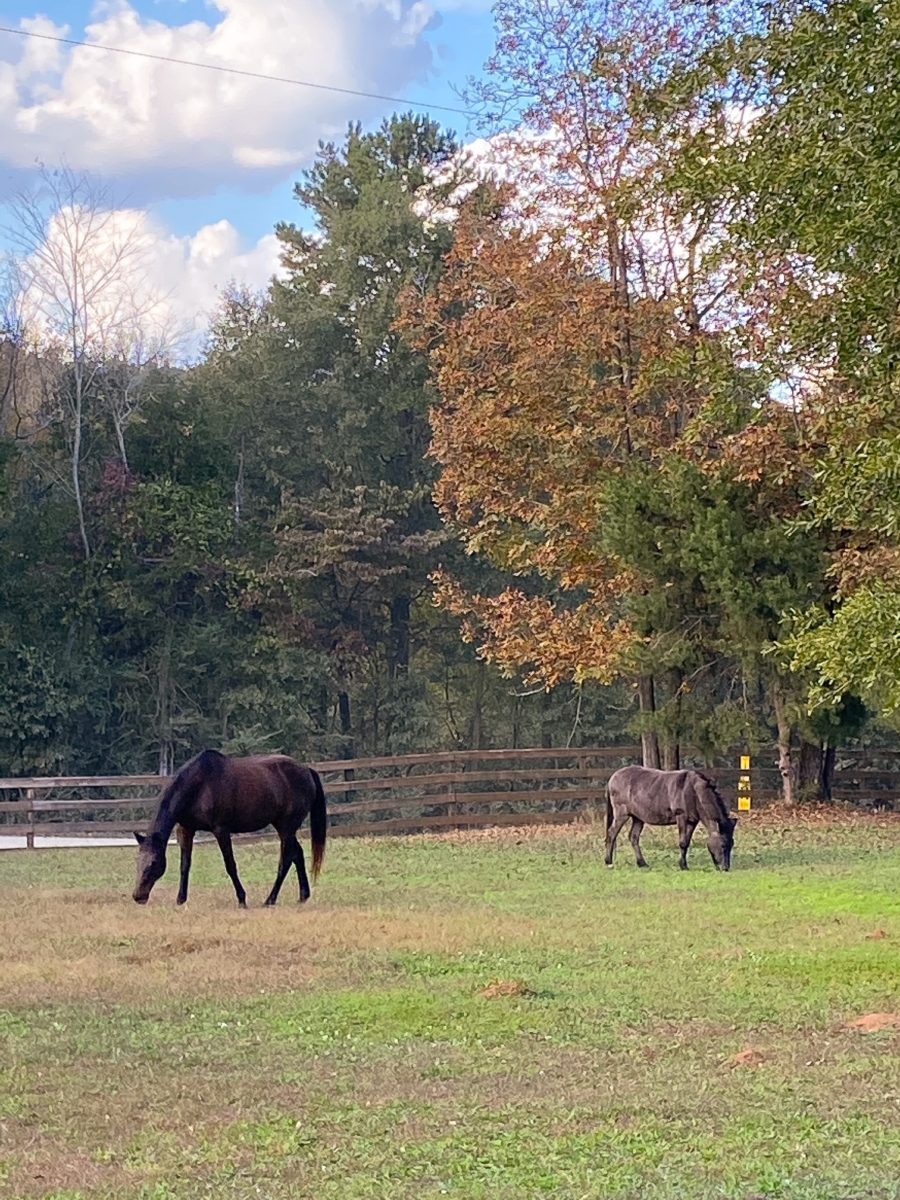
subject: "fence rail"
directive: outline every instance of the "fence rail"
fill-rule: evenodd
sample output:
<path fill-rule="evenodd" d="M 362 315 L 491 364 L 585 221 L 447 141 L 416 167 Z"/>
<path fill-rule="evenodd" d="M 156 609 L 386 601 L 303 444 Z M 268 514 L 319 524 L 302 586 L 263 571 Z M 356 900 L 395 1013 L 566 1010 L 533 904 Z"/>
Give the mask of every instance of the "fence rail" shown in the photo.
<path fill-rule="evenodd" d="M 606 782 L 615 769 L 640 758 L 638 745 L 608 747 L 448 751 L 311 763 L 322 774 L 329 802 L 330 831 L 334 835 L 413 832 L 426 829 L 490 825 L 556 823 L 574 820 L 602 804 Z M 0 778 L 0 834 L 24 835 L 28 846 L 34 846 L 36 837 L 78 837 L 121 835 L 150 819 L 165 779 L 154 775 Z M 869 768 L 860 752 L 841 753 L 835 793 L 838 798 L 888 806 L 900 798 L 896 771 Z M 764 803 L 778 796 L 779 774 L 771 760 L 756 757 L 751 772 L 753 804 Z M 734 766 L 722 766 L 711 771 L 727 797 L 733 801 L 740 772 L 734 756 Z M 895 761 L 887 751 L 876 756 Z"/>

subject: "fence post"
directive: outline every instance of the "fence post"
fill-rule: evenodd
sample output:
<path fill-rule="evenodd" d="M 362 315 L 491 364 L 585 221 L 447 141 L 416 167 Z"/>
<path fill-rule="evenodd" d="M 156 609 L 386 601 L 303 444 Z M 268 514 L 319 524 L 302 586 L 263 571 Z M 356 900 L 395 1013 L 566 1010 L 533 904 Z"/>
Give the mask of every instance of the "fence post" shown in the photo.
<path fill-rule="evenodd" d="M 741 755 L 740 760 L 740 767 L 741 773 L 738 782 L 738 811 L 747 812 L 751 811 L 751 778 L 750 774 L 751 764 L 751 759 L 749 755 Z"/>
<path fill-rule="evenodd" d="M 34 806 L 33 808 L 35 793 L 34 789 L 26 789 L 26 799 L 28 806 L 28 824 L 26 830 L 26 849 L 35 849 Z"/>
<path fill-rule="evenodd" d="M 456 810 L 456 784 L 453 777 L 456 772 L 457 765 L 455 760 L 450 759 L 448 764 L 449 770 L 449 778 L 447 784 L 446 802 L 444 808 L 445 813 L 449 816 Z"/>

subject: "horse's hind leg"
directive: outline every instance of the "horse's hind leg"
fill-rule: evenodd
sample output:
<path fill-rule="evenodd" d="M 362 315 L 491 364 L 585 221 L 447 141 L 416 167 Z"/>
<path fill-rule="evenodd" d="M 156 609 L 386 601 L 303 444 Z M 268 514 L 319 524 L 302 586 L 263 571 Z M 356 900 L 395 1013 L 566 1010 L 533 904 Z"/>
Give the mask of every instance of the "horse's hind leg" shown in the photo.
<path fill-rule="evenodd" d="M 227 831 L 220 830 L 215 832 L 215 836 L 220 848 L 227 872 L 232 881 L 240 907 L 246 907 L 246 893 L 239 878 L 231 841 L 231 834 Z"/>
<path fill-rule="evenodd" d="M 311 892 L 310 884 L 306 871 L 304 853 L 301 845 L 295 834 L 294 838 L 296 849 L 295 862 L 299 884 L 299 898 L 301 903 L 305 902 L 310 898 Z"/>
<path fill-rule="evenodd" d="M 181 850 L 180 875 L 180 884 L 176 903 L 181 906 L 186 902 L 188 895 L 188 883 L 191 864 L 194 831 L 186 828 L 179 824 L 177 828 L 177 837 Z"/>
<path fill-rule="evenodd" d="M 687 855 L 696 826 L 696 822 L 689 821 L 684 815 L 679 815 L 677 819 L 678 824 L 680 856 L 679 865 L 681 870 L 688 870 Z"/>
<path fill-rule="evenodd" d="M 627 812 L 618 813 L 614 811 L 614 818 L 607 831 L 606 838 L 606 846 L 605 865 L 612 866 L 617 837 L 628 818 Z"/>
<path fill-rule="evenodd" d="M 649 865 L 644 858 L 640 846 L 640 837 L 644 827 L 644 822 L 636 817 L 633 817 L 629 837 L 635 853 L 636 863 L 639 868 L 645 868 Z"/>
<path fill-rule="evenodd" d="M 273 906 L 276 902 L 283 882 L 290 869 L 295 857 L 294 848 L 291 843 L 296 841 L 293 835 L 280 834 L 280 853 L 278 870 L 274 884 L 265 902 L 265 906 Z"/>

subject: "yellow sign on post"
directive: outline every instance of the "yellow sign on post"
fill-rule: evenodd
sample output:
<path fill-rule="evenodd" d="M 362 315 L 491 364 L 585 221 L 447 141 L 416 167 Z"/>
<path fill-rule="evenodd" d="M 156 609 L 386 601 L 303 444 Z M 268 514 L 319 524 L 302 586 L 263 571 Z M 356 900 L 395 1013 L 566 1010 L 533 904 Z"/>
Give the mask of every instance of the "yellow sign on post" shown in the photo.
<path fill-rule="evenodd" d="M 751 811 L 751 778 L 749 773 L 744 774 L 743 772 L 750 772 L 751 760 L 749 755 L 742 755 L 740 758 L 740 769 L 742 773 L 739 777 L 738 784 L 738 811 L 747 812 Z"/>

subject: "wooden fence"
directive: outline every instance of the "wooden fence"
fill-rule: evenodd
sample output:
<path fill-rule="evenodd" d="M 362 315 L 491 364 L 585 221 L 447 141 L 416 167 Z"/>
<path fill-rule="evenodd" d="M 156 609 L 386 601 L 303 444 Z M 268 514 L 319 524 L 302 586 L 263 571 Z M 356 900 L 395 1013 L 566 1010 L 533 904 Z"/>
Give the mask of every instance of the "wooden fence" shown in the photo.
<path fill-rule="evenodd" d="M 322 775 L 328 797 L 330 834 L 340 836 L 482 826 L 564 823 L 602 807 L 606 782 L 614 769 L 639 759 L 639 746 L 457 751 L 312 763 Z M 165 780 L 155 775 L 136 776 L 17 778 L 0 779 L 0 834 L 24 836 L 31 847 L 37 836 L 120 836 L 144 825 L 152 813 Z M 852 752 L 840 755 L 836 798 L 892 808 L 897 797 L 896 752 L 883 751 L 877 759 Z M 771 758 L 754 757 L 751 773 L 753 805 L 766 804 L 778 795 L 779 777 Z M 735 754 L 732 765 L 711 770 L 726 797 L 736 806 L 738 759 Z M 869 767 L 866 761 L 884 762 L 886 767 Z"/>

